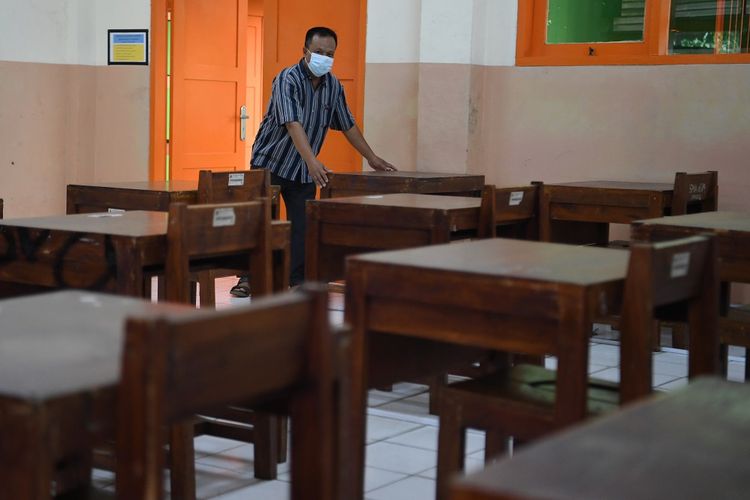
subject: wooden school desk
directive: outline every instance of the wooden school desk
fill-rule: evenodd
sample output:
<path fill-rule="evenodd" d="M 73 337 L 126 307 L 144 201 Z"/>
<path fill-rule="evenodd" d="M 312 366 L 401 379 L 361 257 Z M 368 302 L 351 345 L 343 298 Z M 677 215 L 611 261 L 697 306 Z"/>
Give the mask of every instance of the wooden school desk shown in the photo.
<path fill-rule="evenodd" d="M 429 195 L 405 193 L 388 194 L 312 200 L 307 203 L 306 250 L 306 260 L 305 265 L 306 279 L 327 282 L 344 278 L 344 260 L 347 255 L 381 249 L 396 249 L 442 243 L 468 236 L 475 236 L 479 224 L 480 198 Z"/>
<path fill-rule="evenodd" d="M 350 467 L 345 475 L 352 480 L 350 498 L 361 498 L 363 485 L 366 390 L 397 381 L 447 372 L 459 361 L 465 362 L 485 350 L 500 349 L 511 341 L 527 347 L 539 329 L 555 329 L 570 340 L 570 356 L 576 356 L 575 372 L 558 374 L 572 383 L 564 386 L 566 400 L 573 401 L 567 408 L 565 418 L 574 421 L 585 415 L 588 348 L 591 324 L 595 316 L 618 312 L 629 258 L 628 251 L 505 239 L 491 239 L 353 256 L 349 258 L 347 268 L 346 321 L 353 327 L 352 390 Z M 631 360 L 638 366 L 650 361 L 651 352 L 643 352 L 640 359 Z M 535 346 L 538 355 L 547 352 L 543 346 Z"/>
<path fill-rule="evenodd" d="M 166 259 L 168 214 L 164 212 L 144 211 L 129 211 L 120 213 L 100 213 L 0 220 L 0 296 L 8 296 L 46 288 L 78 288 L 99 290 L 134 296 L 147 296 L 150 292 L 150 285 L 144 285 L 144 278 L 150 273 L 161 274 Z M 288 236 L 288 223 L 275 220 L 272 224 L 272 242 Z M 274 277 L 284 272 L 284 262 L 274 259 Z"/>
<path fill-rule="evenodd" d="M 66 212 L 69 214 L 99 212 L 105 212 L 111 209 L 116 210 L 137 210 L 168 211 L 170 203 L 181 202 L 192 204 L 197 203 L 197 197 L 198 181 L 185 181 L 173 180 L 171 181 L 145 181 L 81 184 L 68 184 L 67 189 L 67 207 Z M 273 219 L 278 218 L 279 202 L 279 186 L 272 185 L 272 203 Z"/>
<path fill-rule="evenodd" d="M 373 194 L 400 193 L 441 194 L 465 196 L 480 196 L 484 183 L 484 175 L 410 171 L 366 171 L 362 172 L 329 173 L 329 183 L 321 190 L 320 199 L 327 198 Z"/>
<path fill-rule="evenodd" d="M 0 445 L 0 477 L 3 498 L 26 499 L 45 499 L 70 487 L 84 486 L 90 482 L 91 452 L 93 446 L 114 435 L 116 404 L 116 389 L 119 379 L 125 317 L 136 316 L 145 317 L 189 311 L 190 307 L 168 304 L 156 304 L 137 299 L 93 292 L 68 290 L 0 301 L 0 419 L 3 435 Z M 50 491 L 54 480 L 56 491 Z"/>
<path fill-rule="evenodd" d="M 540 240 L 547 241 L 606 244 L 609 237 L 609 223 L 629 224 L 635 220 L 663 216 L 672 204 L 673 183 L 651 183 L 608 181 L 587 181 L 555 184 L 544 184 L 540 209 Z"/>
<path fill-rule="evenodd" d="M 750 346 L 750 323 L 747 319 L 747 315 L 729 309 L 731 283 L 750 283 L 750 213 L 720 211 L 716 211 L 636 221 L 632 224 L 632 236 L 633 240 L 657 241 L 682 237 L 695 234 L 708 233 L 714 234 L 717 240 L 719 264 L 719 277 L 722 282 L 722 315 L 719 321 L 720 340 L 724 346 L 729 345 Z M 750 363 L 745 368 L 745 379 L 750 381 Z M 726 357 L 726 348 L 722 347 L 723 357 Z"/>

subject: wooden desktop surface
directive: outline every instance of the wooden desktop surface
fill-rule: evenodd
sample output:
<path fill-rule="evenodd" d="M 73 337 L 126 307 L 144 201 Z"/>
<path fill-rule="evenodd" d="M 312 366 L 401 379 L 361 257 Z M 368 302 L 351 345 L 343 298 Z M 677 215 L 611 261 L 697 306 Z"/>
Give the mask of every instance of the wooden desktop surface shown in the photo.
<path fill-rule="evenodd" d="M 750 428 L 750 386 L 711 378 L 697 379 L 684 389 L 645 401 L 522 448 L 510 459 L 503 459 L 479 472 L 456 480 L 452 488 L 452 500 L 546 499 L 553 500 L 634 499 L 638 498 L 700 500 L 711 498 L 747 498 L 750 487 L 750 468 L 747 458 L 750 454 L 750 444 L 746 438 Z"/>

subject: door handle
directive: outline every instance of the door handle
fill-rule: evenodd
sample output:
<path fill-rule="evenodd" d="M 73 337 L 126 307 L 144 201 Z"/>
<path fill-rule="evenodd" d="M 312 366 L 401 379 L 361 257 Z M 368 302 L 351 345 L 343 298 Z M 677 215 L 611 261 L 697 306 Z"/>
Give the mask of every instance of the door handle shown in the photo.
<path fill-rule="evenodd" d="M 245 142 L 246 136 L 246 121 L 250 118 L 247 114 L 247 109 L 244 104 L 240 109 L 240 140 Z"/>

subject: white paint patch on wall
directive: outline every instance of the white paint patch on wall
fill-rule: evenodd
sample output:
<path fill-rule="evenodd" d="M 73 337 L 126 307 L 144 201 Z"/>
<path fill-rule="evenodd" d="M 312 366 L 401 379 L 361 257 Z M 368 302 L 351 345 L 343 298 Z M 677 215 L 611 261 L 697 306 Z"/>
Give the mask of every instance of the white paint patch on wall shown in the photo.
<path fill-rule="evenodd" d="M 423 0 L 422 4 L 421 25 L 420 63 L 443 63 L 466 64 L 471 63 L 474 0 Z"/>
<path fill-rule="evenodd" d="M 413 63 L 419 60 L 421 12 L 423 0 L 369 0 L 368 5 L 367 38 L 366 63 Z"/>
<path fill-rule="evenodd" d="M 59 63 L 76 63 L 69 58 L 68 52 L 70 45 L 68 41 L 69 25 L 68 14 L 71 6 L 76 0 L 70 2 L 50 2 L 46 0 L 3 0 L 2 11 L 0 18 L 0 60 L 24 62 Z"/>
<path fill-rule="evenodd" d="M 150 0 L 68 0 L 62 1 L 36 0 L 2 0 L 2 14 L 0 18 L 0 61 L 87 65 L 107 65 L 107 28 L 150 28 Z"/>
<path fill-rule="evenodd" d="M 96 50 L 95 33 L 95 12 L 97 5 L 96 0 L 74 0 L 68 4 L 68 18 L 67 56 L 68 64 L 93 65 L 94 63 Z"/>
<path fill-rule="evenodd" d="M 150 33 L 151 14 L 150 10 L 151 0 L 94 0 L 96 5 L 95 28 L 96 51 L 93 64 L 106 66 L 108 45 L 107 29 L 149 29 L 149 45 L 151 44 Z"/>
<path fill-rule="evenodd" d="M 471 64 L 482 64 L 485 59 L 488 46 L 485 42 L 487 37 L 487 32 L 490 27 L 487 18 L 487 0 L 474 0 L 472 26 L 471 49 Z"/>
<path fill-rule="evenodd" d="M 471 64 L 485 66 L 515 66 L 516 35 L 517 31 L 517 0 L 369 0 L 368 5 L 367 44 L 366 63 L 428 63 Z"/>
<path fill-rule="evenodd" d="M 473 64 L 488 66 L 515 66 L 515 60 L 518 13 L 518 0 L 475 0 L 486 4 L 481 14 L 484 24 L 483 35 L 481 39 L 482 47 L 480 51 L 482 55 L 472 60 Z M 478 11 L 475 7 L 474 19 L 479 21 Z"/>

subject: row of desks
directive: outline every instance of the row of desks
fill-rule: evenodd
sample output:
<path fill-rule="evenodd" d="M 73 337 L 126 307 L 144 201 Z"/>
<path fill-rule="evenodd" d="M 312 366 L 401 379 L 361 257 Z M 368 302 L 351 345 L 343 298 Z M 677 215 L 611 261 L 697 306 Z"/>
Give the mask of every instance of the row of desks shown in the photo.
<path fill-rule="evenodd" d="M 353 387 L 349 426 L 353 455 L 343 476 L 351 480 L 351 488 L 361 487 L 364 456 L 364 417 L 366 388 L 420 375 L 439 373 L 475 356 L 478 349 L 493 348 L 493 336 L 500 326 L 533 325 L 544 309 L 567 303 L 574 312 L 566 326 L 584 344 L 593 317 L 618 311 L 627 264 L 628 252 L 497 239 L 373 254 L 350 259 L 346 313 L 356 330 L 351 377 Z M 128 212 L 120 214 L 84 214 L 62 217 L 0 221 L 0 291 L 11 292 L 18 285 L 41 285 L 47 287 L 99 287 L 132 295 L 142 294 L 143 273 L 160 266 L 165 250 L 166 214 L 153 212 Z M 688 231 L 712 230 L 719 235 L 723 280 L 748 281 L 747 269 L 735 263 L 748 258 L 750 231 L 746 217 L 718 212 L 699 220 L 676 217 L 661 221 Z M 438 199 L 432 208 L 409 199 L 409 195 L 390 196 L 408 208 L 432 213 L 441 224 L 430 223 L 431 243 L 445 242 L 471 228 L 468 221 L 478 209 L 477 198 Z M 355 206 L 374 207 L 402 223 L 399 212 L 388 213 L 387 195 L 368 195 L 351 201 L 333 200 L 328 205 L 342 224 L 355 223 L 362 214 L 348 214 Z M 7 388 L 0 404 L 5 409 L 23 399 L 37 402 L 47 394 L 57 403 L 57 393 L 44 391 L 44 380 L 35 378 L 42 386 Z M 82 398 L 61 398 L 63 402 L 87 401 L 104 379 L 97 375 L 82 379 L 76 391 Z M 70 405 L 79 419 L 61 419 L 55 425 L 85 426 L 97 423 L 100 413 L 83 414 Z M 22 336 L 17 362 L 25 358 L 37 364 L 33 348 L 41 340 Z M 45 377 L 74 369 L 73 365 L 50 355 Z M 318 238 L 327 244 L 339 242 L 343 231 L 318 229 Z M 667 206 L 668 191 L 665 187 L 651 189 L 651 195 L 661 199 L 643 210 Z M 599 184 L 589 187 L 604 193 L 598 202 L 591 196 L 585 200 L 593 208 L 606 201 L 606 186 Z M 593 223 L 604 223 L 607 211 L 592 208 Z M 556 216 L 582 219 L 582 214 L 560 209 Z M 659 222 L 639 223 L 637 231 L 651 231 Z M 57 310 L 51 303 L 39 307 L 53 318 Z M 115 374 L 119 358 L 108 361 L 100 358 Z M 388 248 L 388 243 L 377 246 L 371 241 L 360 241 L 362 247 Z M 23 380 L 22 372 L 6 375 L 5 380 Z M 96 299 L 83 295 L 72 298 L 83 304 Z M 109 325 L 118 325 L 118 313 L 108 315 Z M 390 234 L 379 234 L 376 241 L 389 242 Z M 62 304 L 59 309 L 81 307 L 77 304 Z M 15 302 L 28 311 L 37 306 Z M 627 188 L 619 185 L 611 189 L 627 192 Z M 640 196 L 643 185 L 631 190 Z M 129 312 L 123 305 L 121 317 Z M 74 428 L 69 435 L 81 435 Z M 85 315 L 75 315 L 84 323 Z"/>
<path fill-rule="evenodd" d="M 480 200 L 472 197 L 450 197 L 401 194 L 372 194 L 320 200 L 308 203 L 307 219 L 306 279 L 330 282 L 344 277 L 344 256 L 368 251 L 403 248 L 443 243 L 476 235 L 479 223 Z M 540 239 L 544 241 L 557 241 L 606 244 L 609 238 L 609 223 L 628 224 L 636 220 L 664 216 L 671 205 L 673 184 L 605 181 L 592 181 L 545 185 L 539 211 Z M 367 176 L 368 186 L 375 193 L 387 187 L 375 185 L 373 176 Z M 362 184 L 357 192 L 362 192 L 365 188 Z M 457 183 L 456 190 L 465 187 Z"/>
<path fill-rule="evenodd" d="M 168 213 L 136 210 L 118 213 L 73 214 L 62 216 L 0 220 L 0 296 L 12 296 L 29 291 L 44 289 L 74 288 L 107 291 L 130 296 L 146 296 L 151 285 L 145 285 L 144 277 L 160 274 L 164 268 L 167 251 L 167 231 Z M 288 245 L 289 223 L 285 221 L 272 221 L 272 249 L 283 248 Z M 274 276 L 284 276 L 285 260 L 274 258 Z M 275 288 L 280 291 L 286 284 L 277 281 Z"/>
<path fill-rule="evenodd" d="M 311 203 L 308 216 L 307 279 L 329 281 L 343 278 L 344 255 L 371 250 L 401 248 L 446 242 L 476 234 L 481 203 L 477 197 L 437 197 L 424 194 L 478 194 L 484 182 L 484 176 L 415 172 L 334 174 L 324 196 L 391 191 L 399 194 L 372 194 L 354 197 L 326 199 Z M 109 290 L 136 296 L 143 293 L 139 279 L 151 268 L 159 269 L 164 252 L 166 220 L 164 214 L 99 213 L 79 217 L 46 217 L 5 221 L 0 230 L 0 253 L 4 262 L 0 270 L 0 294 L 13 294 L 13 286 L 37 285 L 51 287 L 69 286 Z M 606 242 L 608 222 L 624 222 L 661 216 L 670 204 L 672 185 L 597 181 L 544 186 L 545 200 L 540 216 L 542 240 L 556 241 L 555 231 L 594 233 L 600 242 Z M 183 181 L 69 185 L 67 201 L 69 214 L 126 210 L 165 211 L 172 202 L 196 202 L 198 183 Z M 278 222 L 274 224 L 275 239 L 281 240 L 288 229 Z"/>
<path fill-rule="evenodd" d="M 588 338 L 595 318 L 619 313 L 630 252 L 622 250 L 500 239 L 491 239 L 353 256 L 348 260 L 346 319 L 354 327 L 353 366 L 354 401 L 351 409 L 354 449 L 360 452 L 347 476 L 362 482 L 366 393 L 367 389 L 421 376 L 435 375 L 478 354 L 470 348 L 492 349 L 500 330 L 506 339 L 510 335 L 533 335 L 537 329 L 550 328 L 551 311 L 567 311 L 560 335 L 570 341 L 570 347 L 581 360 L 579 373 L 559 374 L 568 381 L 586 378 Z M 721 280 L 750 283 L 750 218 L 746 213 L 710 212 L 702 214 L 655 219 L 635 223 L 635 235 L 659 239 L 709 232 L 718 237 Z M 622 348 L 620 364 L 631 366 L 650 365 L 650 352 L 633 353 L 632 359 L 626 357 L 632 350 Z M 580 394 L 579 414 L 567 416 L 573 421 L 583 418 L 585 395 Z M 620 344 L 625 345 L 631 340 L 624 336 Z"/>

